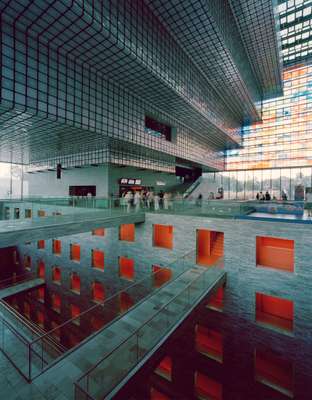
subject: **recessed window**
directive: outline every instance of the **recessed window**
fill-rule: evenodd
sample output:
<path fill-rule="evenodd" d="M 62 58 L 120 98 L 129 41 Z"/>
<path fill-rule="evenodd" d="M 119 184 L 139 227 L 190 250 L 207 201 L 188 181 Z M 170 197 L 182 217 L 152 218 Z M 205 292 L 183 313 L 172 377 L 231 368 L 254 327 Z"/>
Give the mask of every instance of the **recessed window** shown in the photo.
<path fill-rule="evenodd" d="M 103 303 L 105 299 L 105 295 L 104 286 L 101 282 L 94 281 L 92 285 L 92 296 L 94 301 L 98 303 Z"/>
<path fill-rule="evenodd" d="M 57 284 L 61 284 L 61 271 L 60 267 L 58 267 L 56 266 L 52 268 L 52 278 L 53 282 Z"/>
<path fill-rule="evenodd" d="M 37 248 L 40 249 L 44 249 L 45 247 L 45 240 L 38 240 L 37 244 Z"/>
<path fill-rule="evenodd" d="M 72 261 L 80 262 L 81 255 L 81 251 L 80 246 L 79 244 L 71 244 L 70 247 L 70 256 Z"/>
<path fill-rule="evenodd" d="M 105 229 L 103 228 L 96 228 L 98 229 L 94 229 L 92 232 L 92 235 L 97 236 L 105 236 Z"/>
<path fill-rule="evenodd" d="M 80 285 L 81 287 L 80 277 L 76 272 L 72 272 L 70 276 L 71 281 L 70 282 L 70 286 L 72 291 L 79 294 L 80 292 Z"/>
<path fill-rule="evenodd" d="M 195 327 L 195 347 L 197 351 L 217 361 L 222 363 L 223 359 L 223 341 L 221 333 L 215 330 L 197 324 Z"/>
<path fill-rule="evenodd" d="M 55 293 L 54 292 L 51 296 L 51 303 L 52 309 L 58 313 L 60 313 L 61 309 L 61 296 L 59 294 Z"/>
<path fill-rule="evenodd" d="M 44 279 L 45 277 L 45 264 L 41 259 L 38 263 L 38 277 Z"/>
<path fill-rule="evenodd" d="M 171 141 L 172 137 L 172 127 L 162 122 L 158 121 L 152 117 L 146 115 L 145 118 L 145 127 L 144 129 L 146 133 L 154 137 L 168 141 Z"/>
<path fill-rule="evenodd" d="M 165 356 L 156 368 L 154 372 L 166 379 L 170 381 L 172 380 L 172 358 L 168 356 Z"/>
<path fill-rule="evenodd" d="M 154 287 L 158 288 L 165 284 L 165 283 L 170 281 L 172 277 L 172 271 L 170 268 L 160 267 L 162 266 L 153 265 L 152 267 L 153 279 L 153 283 Z"/>
<path fill-rule="evenodd" d="M 213 310 L 222 312 L 223 311 L 224 301 L 224 289 L 223 287 L 219 287 L 215 293 L 211 295 L 211 296 L 208 301 L 207 306 L 208 308 Z"/>
<path fill-rule="evenodd" d="M 172 249 L 173 247 L 173 227 L 169 225 L 155 225 L 157 224 L 153 225 L 154 233 L 153 238 L 154 246 L 168 249 Z"/>
<path fill-rule="evenodd" d="M 92 252 L 92 267 L 100 270 L 104 270 L 104 252 L 100 250 L 96 249 L 93 249 Z"/>
<path fill-rule="evenodd" d="M 62 245 L 60 240 L 56 239 L 55 238 L 52 242 L 52 248 L 53 254 L 58 255 L 60 255 L 62 250 Z"/>
<path fill-rule="evenodd" d="M 294 308 L 293 301 L 286 299 L 265 294 L 261 293 L 256 293 L 256 321 L 261 324 L 265 325 L 272 328 L 276 328 L 280 330 L 289 332 L 293 330 Z"/>
<path fill-rule="evenodd" d="M 25 209 L 25 218 L 31 218 L 32 216 L 32 210 L 30 209 Z"/>
<path fill-rule="evenodd" d="M 73 319 L 72 322 L 73 323 L 77 325 L 80 325 L 80 320 L 79 316 L 81 312 L 80 313 L 80 308 L 76 305 L 75 304 L 71 304 L 70 306 L 71 318 Z"/>
<path fill-rule="evenodd" d="M 101 329 L 105 326 L 106 322 L 104 318 L 102 316 L 98 315 L 93 315 L 90 320 L 90 324 L 93 332 L 95 332 Z"/>
<path fill-rule="evenodd" d="M 31 257 L 28 255 L 24 255 L 24 268 L 27 270 L 31 270 Z"/>
<path fill-rule="evenodd" d="M 150 394 L 150 400 L 171 400 L 171 397 L 168 396 L 153 387 L 151 387 Z"/>
<path fill-rule="evenodd" d="M 38 310 L 37 309 L 36 316 L 37 323 L 40 327 L 44 328 L 44 321 L 45 323 L 44 313 L 42 311 Z"/>
<path fill-rule="evenodd" d="M 212 231 L 204 229 L 198 229 L 197 232 L 197 264 L 207 266 L 213 265 L 217 262 L 219 258 L 223 257 L 224 253 L 224 233 L 222 232 Z"/>
<path fill-rule="evenodd" d="M 133 242 L 135 239 L 135 225 L 133 224 L 124 224 L 119 226 L 119 239 L 123 241 L 128 241 Z"/>
<path fill-rule="evenodd" d="M 196 373 L 195 371 L 194 382 L 194 390 L 197 397 L 198 398 L 202 400 L 222 400 L 222 386 L 220 383 L 213 379 L 207 376 L 207 375 L 197 371 Z"/>
<path fill-rule="evenodd" d="M 121 292 L 119 295 L 119 303 L 120 313 L 122 314 L 128 311 L 134 304 L 134 302 L 131 296 L 126 292 Z"/>
<path fill-rule="evenodd" d="M 60 342 L 61 336 L 61 330 L 59 327 L 58 329 L 59 325 L 56 321 L 51 321 L 51 334 L 56 341 Z"/>
<path fill-rule="evenodd" d="M 134 260 L 126 257 L 121 256 L 120 258 L 119 256 L 119 276 L 125 279 L 130 280 L 134 280 L 134 272 L 135 274 L 134 267 Z"/>
<path fill-rule="evenodd" d="M 290 272 L 294 272 L 294 240 L 282 239 L 283 238 L 261 237 L 256 237 L 256 263 L 258 267 L 268 268 L 272 268 L 286 271 Z"/>
<path fill-rule="evenodd" d="M 42 302 L 43 304 L 45 301 L 45 288 L 43 287 L 41 287 L 37 289 L 37 297 L 38 301 Z"/>
<path fill-rule="evenodd" d="M 45 217 L 46 216 L 46 212 L 43 210 L 38 210 L 37 214 L 39 218 L 40 217 Z"/>
<path fill-rule="evenodd" d="M 273 353 L 268 351 L 264 351 L 256 350 L 255 355 L 255 379 L 259 382 L 272 388 L 280 392 L 289 397 L 293 398 L 293 366 L 291 362 L 280 357 Z"/>
<path fill-rule="evenodd" d="M 31 319 L 31 307 L 29 303 L 29 302 L 24 301 L 23 305 L 23 309 L 24 315 L 25 316 L 29 319 Z"/>

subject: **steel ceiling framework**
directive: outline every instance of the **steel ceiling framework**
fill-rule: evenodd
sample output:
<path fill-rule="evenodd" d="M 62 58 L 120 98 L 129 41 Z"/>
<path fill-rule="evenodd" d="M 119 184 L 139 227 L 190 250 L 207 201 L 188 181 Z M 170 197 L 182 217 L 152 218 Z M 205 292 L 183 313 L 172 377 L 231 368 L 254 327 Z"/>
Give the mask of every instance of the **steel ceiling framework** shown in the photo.
<path fill-rule="evenodd" d="M 252 119 L 257 118 L 257 110 L 253 103 L 259 99 L 259 77 L 253 77 L 253 66 L 240 64 L 245 56 L 245 44 L 240 43 L 230 51 L 232 43 L 228 32 L 222 34 L 222 19 L 216 24 L 217 14 L 209 18 L 216 40 L 223 40 L 220 58 L 211 73 L 203 67 L 209 56 L 205 54 L 202 60 L 196 57 L 196 51 L 190 55 L 186 43 L 181 43 L 176 34 L 168 29 L 142 0 L 102 1 L 88 0 L 4 0 L 0 3 L 1 45 L 0 160 L 29 163 L 51 159 L 60 161 L 71 154 L 81 154 L 85 151 L 90 155 L 80 162 L 88 163 L 91 158 L 90 153 L 109 148 L 110 144 L 119 142 L 133 144 L 133 148 L 148 149 L 155 154 L 155 159 L 162 159 L 160 154 L 166 154 L 170 160 L 179 157 L 216 169 L 222 168 L 223 162 L 218 156 L 218 150 L 234 145 L 240 141 L 240 124 L 247 115 Z M 162 141 L 145 133 L 144 128 L 144 117 L 146 113 L 157 115 L 177 129 L 175 142 Z M 197 30 L 201 28 L 197 15 L 190 15 L 190 24 L 194 26 L 193 36 L 198 37 Z M 235 28 L 233 16 L 227 6 L 227 20 Z M 224 69 L 217 72 L 223 62 L 231 73 L 224 78 Z M 240 61 L 233 56 L 234 50 L 240 49 Z M 221 47 L 217 46 L 211 56 L 216 56 Z M 235 38 L 239 40 L 239 32 L 235 29 Z M 127 146 L 120 146 L 126 154 Z M 226 91 L 226 79 L 230 88 Z M 199 6 L 203 2 L 193 1 Z M 248 100 L 243 108 L 244 99 Z"/>

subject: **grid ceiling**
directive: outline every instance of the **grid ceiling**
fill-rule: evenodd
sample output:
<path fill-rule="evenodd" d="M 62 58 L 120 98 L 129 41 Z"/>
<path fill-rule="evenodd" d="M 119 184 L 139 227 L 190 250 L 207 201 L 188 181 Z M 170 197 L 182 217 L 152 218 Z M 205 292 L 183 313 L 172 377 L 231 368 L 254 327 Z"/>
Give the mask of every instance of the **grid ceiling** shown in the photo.
<path fill-rule="evenodd" d="M 308 59 L 312 58 L 312 0 L 279 0 L 278 10 L 279 16 L 280 30 L 282 45 L 282 52 L 284 65 L 296 64 Z"/>

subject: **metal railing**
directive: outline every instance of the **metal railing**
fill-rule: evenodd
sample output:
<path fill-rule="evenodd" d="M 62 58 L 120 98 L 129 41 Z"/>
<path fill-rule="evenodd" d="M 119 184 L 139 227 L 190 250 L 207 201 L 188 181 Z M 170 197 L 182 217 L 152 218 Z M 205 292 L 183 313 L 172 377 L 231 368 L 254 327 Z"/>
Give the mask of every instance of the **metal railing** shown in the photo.
<path fill-rule="evenodd" d="M 209 288 L 214 286 L 226 273 L 215 275 L 211 272 L 217 268 L 202 268 L 201 273 L 192 280 L 172 298 L 168 302 L 162 306 L 135 331 L 102 358 L 75 382 L 75 400 L 102 400 L 115 389 L 140 362 L 160 342 L 185 316 L 189 314 Z M 214 266 L 218 266 L 217 262 Z"/>
<path fill-rule="evenodd" d="M 23 273 L 25 274 L 14 275 L 14 273 L 11 277 L 1 280 L 0 281 L 0 290 L 3 289 L 17 285 L 27 281 L 32 280 L 37 278 L 37 274 L 33 272 Z"/>

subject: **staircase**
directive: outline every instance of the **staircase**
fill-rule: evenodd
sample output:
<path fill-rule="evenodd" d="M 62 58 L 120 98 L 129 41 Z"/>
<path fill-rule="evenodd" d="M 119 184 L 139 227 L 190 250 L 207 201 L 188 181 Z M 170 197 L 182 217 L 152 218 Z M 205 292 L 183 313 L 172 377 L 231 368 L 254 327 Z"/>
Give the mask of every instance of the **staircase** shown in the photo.
<path fill-rule="evenodd" d="M 214 237 L 211 250 L 211 254 L 214 256 L 222 257 L 224 253 L 224 234 L 221 232 L 215 232 L 215 237 Z"/>

